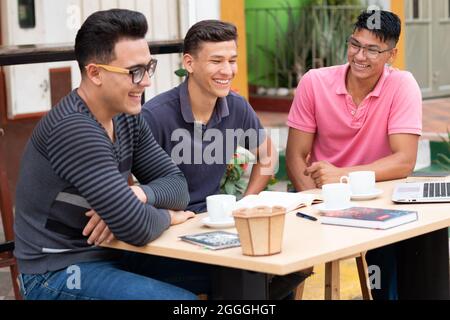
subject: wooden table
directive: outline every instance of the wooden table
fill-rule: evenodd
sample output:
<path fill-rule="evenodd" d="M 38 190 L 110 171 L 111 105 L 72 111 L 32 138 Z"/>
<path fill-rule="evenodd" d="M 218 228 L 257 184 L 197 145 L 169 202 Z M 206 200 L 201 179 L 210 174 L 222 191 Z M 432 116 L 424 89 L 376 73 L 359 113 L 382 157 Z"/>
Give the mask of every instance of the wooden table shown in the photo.
<path fill-rule="evenodd" d="M 268 283 L 269 275 L 284 275 L 317 265 L 337 260 L 379 247 L 406 240 L 402 250 L 411 252 L 411 259 L 405 259 L 404 264 L 411 281 L 408 288 L 401 288 L 405 292 L 416 291 L 409 297 L 449 299 L 449 260 L 447 227 L 450 226 L 450 204 L 427 204 L 395 205 L 390 200 L 395 181 L 378 183 L 376 187 L 384 190 L 383 195 L 376 200 L 355 202 L 359 206 L 413 210 L 419 211 L 417 221 L 387 230 L 379 230 L 325 225 L 296 217 L 295 212 L 287 213 L 284 234 L 282 252 L 276 255 L 263 257 L 250 257 L 242 255 L 241 248 L 235 248 L 216 251 L 212 251 L 178 240 L 178 236 L 210 231 L 212 230 L 201 225 L 201 220 L 205 215 L 199 215 L 195 218 L 181 225 L 171 227 L 158 239 L 143 247 L 135 247 L 119 241 L 112 243 L 109 247 L 125 250 L 210 264 L 220 266 L 216 280 L 218 292 L 214 297 L 218 299 L 224 298 L 241 299 L 264 299 L 268 297 Z M 317 210 L 311 207 L 300 210 L 320 218 Z M 426 278 L 424 285 L 419 283 Z M 235 232 L 233 228 L 226 231 Z M 425 255 L 417 253 L 424 251 Z"/>

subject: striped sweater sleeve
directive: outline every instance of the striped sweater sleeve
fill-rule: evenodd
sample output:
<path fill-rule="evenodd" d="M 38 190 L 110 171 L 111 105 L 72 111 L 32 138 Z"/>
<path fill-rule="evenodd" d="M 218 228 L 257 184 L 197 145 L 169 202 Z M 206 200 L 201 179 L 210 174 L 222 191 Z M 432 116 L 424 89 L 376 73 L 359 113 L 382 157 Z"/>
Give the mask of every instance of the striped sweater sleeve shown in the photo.
<path fill-rule="evenodd" d="M 187 182 L 183 174 L 165 151 L 160 146 L 156 141 L 148 125 L 141 116 L 137 117 L 139 131 L 138 138 L 134 151 L 132 172 L 142 184 L 141 186 L 146 194 L 148 199 L 148 203 L 160 208 L 179 210 L 184 210 L 188 205 L 190 200 Z"/>
<path fill-rule="evenodd" d="M 158 209 L 148 204 L 144 204 L 136 197 L 119 171 L 114 156 L 112 145 L 104 131 L 93 121 L 80 114 L 72 114 L 59 121 L 53 128 L 47 144 L 47 153 L 54 171 L 62 178 L 78 189 L 80 195 L 84 197 L 95 211 L 100 215 L 116 238 L 134 245 L 144 245 L 160 236 L 162 232 L 170 226 L 170 218 L 166 210 Z"/>

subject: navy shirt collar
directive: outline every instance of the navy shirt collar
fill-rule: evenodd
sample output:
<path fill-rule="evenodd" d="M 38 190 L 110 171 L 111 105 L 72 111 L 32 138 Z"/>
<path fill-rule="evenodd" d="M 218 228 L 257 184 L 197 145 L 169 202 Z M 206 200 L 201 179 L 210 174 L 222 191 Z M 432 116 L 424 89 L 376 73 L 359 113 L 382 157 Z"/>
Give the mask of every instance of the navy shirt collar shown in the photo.
<path fill-rule="evenodd" d="M 179 90 L 180 97 L 181 111 L 183 118 L 186 123 L 195 123 L 195 120 L 190 103 L 189 93 L 188 88 L 188 77 L 180 86 L 180 92 Z M 229 111 L 228 104 L 226 98 L 218 98 L 216 104 L 215 109 L 210 120 L 207 125 L 207 127 L 212 127 L 220 123 L 222 119 L 229 116 Z"/>

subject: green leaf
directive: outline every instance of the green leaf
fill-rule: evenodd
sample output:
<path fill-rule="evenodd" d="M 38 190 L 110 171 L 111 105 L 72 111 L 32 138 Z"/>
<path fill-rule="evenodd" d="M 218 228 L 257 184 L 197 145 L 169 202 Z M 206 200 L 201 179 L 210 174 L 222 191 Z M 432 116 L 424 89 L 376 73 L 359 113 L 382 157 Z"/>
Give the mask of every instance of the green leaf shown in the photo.
<path fill-rule="evenodd" d="M 243 191 L 245 191 L 247 187 L 247 182 L 245 180 L 241 179 L 242 180 L 239 180 L 236 184 L 237 189 L 241 192 L 239 193 L 243 193 Z"/>
<path fill-rule="evenodd" d="M 188 75 L 188 73 L 186 69 L 182 68 L 179 69 L 175 71 L 175 75 L 179 76 L 180 77 L 187 77 Z"/>
<path fill-rule="evenodd" d="M 235 183 L 226 183 L 224 189 L 226 194 L 235 195 L 236 193 L 236 188 L 234 184 Z"/>
<path fill-rule="evenodd" d="M 450 164 L 450 158 L 445 155 L 441 153 L 440 152 L 437 156 L 441 162 Z"/>

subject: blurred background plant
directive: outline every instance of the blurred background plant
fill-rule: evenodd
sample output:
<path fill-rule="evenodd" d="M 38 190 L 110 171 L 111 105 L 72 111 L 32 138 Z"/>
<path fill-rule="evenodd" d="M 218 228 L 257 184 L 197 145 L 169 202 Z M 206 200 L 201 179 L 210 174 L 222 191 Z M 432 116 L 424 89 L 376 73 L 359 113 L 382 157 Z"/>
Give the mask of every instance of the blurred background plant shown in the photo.
<path fill-rule="evenodd" d="M 437 160 L 434 161 L 441 167 L 447 171 L 450 171 L 450 127 L 448 127 L 447 130 L 447 136 L 442 136 L 441 134 L 441 139 L 444 144 L 446 148 L 444 149 L 447 153 L 438 153 L 437 156 Z"/>
<path fill-rule="evenodd" d="M 305 0 L 299 1 L 283 0 L 278 7 L 262 7 L 248 8 L 246 12 L 247 17 L 249 76 L 249 83 L 255 87 L 276 88 L 286 88 L 291 89 L 296 87 L 303 74 L 312 68 L 342 64 L 346 62 L 346 40 L 353 30 L 353 23 L 363 8 L 360 0 Z"/>

